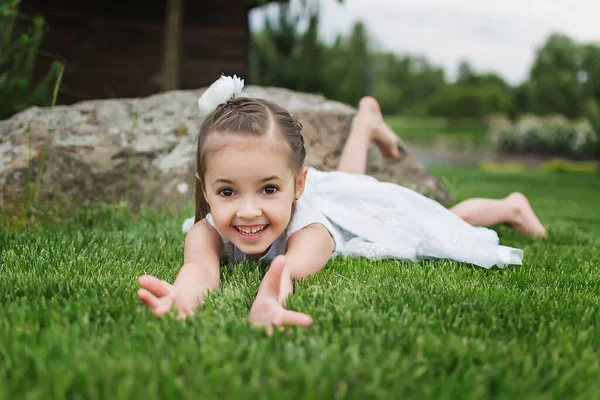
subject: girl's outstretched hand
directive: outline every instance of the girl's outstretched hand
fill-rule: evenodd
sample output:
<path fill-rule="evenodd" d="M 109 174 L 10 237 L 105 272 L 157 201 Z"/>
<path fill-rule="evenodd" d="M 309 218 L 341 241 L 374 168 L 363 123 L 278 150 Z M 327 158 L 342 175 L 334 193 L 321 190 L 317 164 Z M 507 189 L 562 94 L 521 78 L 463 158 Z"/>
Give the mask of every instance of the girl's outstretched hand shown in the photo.
<path fill-rule="evenodd" d="M 272 334 L 274 326 L 281 328 L 285 325 L 302 326 L 307 327 L 312 324 L 312 318 L 303 313 L 287 310 L 280 301 L 281 283 L 282 273 L 285 266 L 285 256 L 278 256 L 272 262 L 269 269 L 266 273 L 256 298 L 250 311 L 249 319 L 252 325 L 259 327 L 265 327 L 268 334 Z"/>
<path fill-rule="evenodd" d="M 174 307 L 177 311 L 180 319 L 184 319 L 189 316 L 193 316 L 194 312 L 187 301 L 182 297 L 172 285 L 165 281 L 150 275 L 144 275 L 139 278 L 139 282 L 141 286 L 137 293 L 139 298 L 152 310 L 156 316 L 161 317 L 168 312 Z"/>

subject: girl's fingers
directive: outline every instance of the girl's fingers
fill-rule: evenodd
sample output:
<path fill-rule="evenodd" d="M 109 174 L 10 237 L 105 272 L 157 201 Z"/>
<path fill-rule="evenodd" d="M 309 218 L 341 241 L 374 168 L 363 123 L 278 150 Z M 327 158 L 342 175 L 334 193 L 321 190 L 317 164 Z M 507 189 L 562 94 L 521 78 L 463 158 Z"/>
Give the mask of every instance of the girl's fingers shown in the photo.
<path fill-rule="evenodd" d="M 169 297 L 163 297 L 159 299 L 146 289 L 142 288 L 138 290 L 138 296 L 144 303 L 148 307 L 153 310 L 154 314 L 159 317 L 161 317 L 171 309 L 173 303 L 173 299 Z"/>
<path fill-rule="evenodd" d="M 286 261 L 286 259 L 284 255 L 278 255 L 278 256 L 274 258 L 270 265 L 269 270 L 270 271 L 276 271 L 280 275 L 285 265 Z"/>
<path fill-rule="evenodd" d="M 311 317 L 305 314 L 298 312 L 286 310 L 285 312 L 277 316 L 268 322 L 252 323 L 256 327 L 263 327 L 268 335 L 271 336 L 276 328 L 280 331 L 283 331 L 285 326 L 295 326 L 308 327 L 312 325 L 313 321 Z"/>
<path fill-rule="evenodd" d="M 285 256 L 280 255 L 274 258 L 270 266 L 263 279 L 263 280 L 271 293 L 278 295 L 280 290 L 280 285 L 281 277 L 283 270 L 285 266 Z"/>
<path fill-rule="evenodd" d="M 182 304 L 181 302 L 177 302 L 176 305 L 178 312 L 179 319 L 184 320 L 188 317 L 190 317 L 194 315 L 194 310 L 193 310 L 186 304 Z"/>
<path fill-rule="evenodd" d="M 165 314 L 170 311 L 175 301 L 176 294 L 172 285 L 165 281 L 150 275 L 144 275 L 139 278 L 139 282 L 142 287 L 138 291 L 138 295 L 143 302 L 150 308 L 153 310 L 156 316 L 161 317 Z"/>
<path fill-rule="evenodd" d="M 299 312 L 294 311 L 286 310 L 281 318 L 282 324 L 277 325 L 290 325 L 307 327 L 312 325 L 313 321 L 309 315 Z"/>
<path fill-rule="evenodd" d="M 151 275 L 144 275 L 139 278 L 139 283 L 143 288 L 152 293 L 157 297 L 168 296 L 172 291 L 172 285 Z"/>
<path fill-rule="evenodd" d="M 180 320 L 184 320 L 188 317 L 190 317 L 194 315 L 192 312 L 185 310 L 179 310 L 178 312 L 178 316 Z"/>
<path fill-rule="evenodd" d="M 157 317 L 161 317 L 165 314 L 171 310 L 173 303 L 173 299 L 169 297 L 164 297 L 159 300 L 159 304 L 160 303 L 158 307 L 154 309 L 154 313 Z"/>
<path fill-rule="evenodd" d="M 146 306 L 154 310 L 156 310 L 160 305 L 161 304 L 157 297 L 147 290 L 143 288 L 142 288 L 137 291 L 138 296 L 143 302 Z"/>

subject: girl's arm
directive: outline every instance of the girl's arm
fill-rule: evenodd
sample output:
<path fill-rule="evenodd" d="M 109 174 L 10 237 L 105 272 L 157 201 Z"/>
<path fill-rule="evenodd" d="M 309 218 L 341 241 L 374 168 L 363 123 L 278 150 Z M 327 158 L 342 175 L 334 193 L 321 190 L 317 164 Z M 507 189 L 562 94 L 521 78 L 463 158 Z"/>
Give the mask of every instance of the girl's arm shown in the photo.
<path fill-rule="evenodd" d="M 335 248 L 335 243 L 329 231 L 321 224 L 317 223 L 307 226 L 291 235 L 288 239 L 286 253 L 286 265 L 283 271 L 281 279 L 281 288 L 284 289 L 280 294 L 281 305 L 285 305 L 285 300 L 293 291 L 293 283 L 294 281 L 303 279 L 318 272 L 325 266 L 329 259 Z"/>
<path fill-rule="evenodd" d="M 218 233 L 203 219 L 194 225 L 188 232 L 186 236 L 184 250 L 184 263 L 173 285 L 156 277 L 147 275 L 140 277 L 139 281 L 142 288 L 138 290 L 138 296 L 159 317 L 166 314 L 174 305 L 182 318 L 192 314 L 197 307 L 204 305 L 204 299 L 208 292 L 217 289 L 220 283 L 219 266 L 223 251 L 223 243 Z"/>
<path fill-rule="evenodd" d="M 271 333 L 273 326 L 293 325 L 308 326 L 312 324 L 312 319 L 306 314 L 285 310 L 285 300 L 293 291 L 293 281 L 305 278 L 319 271 L 325 266 L 335 247 L 335 243 L 332 237 L 324 226 L 320 224 L 312 224 L 294 233 L 288 240 L 287 251 L 285 257 L 279 256 L 274 260 L 262 281 L 257 295 L 250 312 L 249 320 L 253 325 L 266 327 L 267 332 Z"/>
<path fill-rule="evenodd" d="M 218 289 L 220 282 L 220 276 L 219 272 L 220 260 L 223 254 L 223 243 L 217 231 L 204 219 L 194 225 L 187 233 L 184 246 L 184 263 L 177 277 L 173 286 L 189 303 L 192 307 L 203 306 L 204 302 L 204 297 L 211 291 Z"/>
<path fill-rule="evenodd" d="M 296 232 L 290 236 L 287 243 L 286 256 L 287 261 L 286 265 L 290 272 L 291 278 L 295 280 L 303 279 L 321 270 L 328 261 L 335 248 L 335 243 L 333 238 L 327 229 L 321 223 L 314 223 Z"/>

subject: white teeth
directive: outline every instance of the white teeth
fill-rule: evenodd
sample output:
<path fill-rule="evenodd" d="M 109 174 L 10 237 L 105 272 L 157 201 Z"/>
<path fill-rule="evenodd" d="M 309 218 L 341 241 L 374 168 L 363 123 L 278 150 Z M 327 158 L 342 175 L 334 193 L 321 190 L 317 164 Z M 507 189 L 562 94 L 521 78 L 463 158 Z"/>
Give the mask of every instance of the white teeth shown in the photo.
<path fill-rule="evenodd" d="M 267 225 L 265 225 L 260 228 L 254 228 L 249 230 L 243 229 L 239 227 L 235 227 L 238 231 L 246 235 L 255 235 L 261 232 L 265 229 Z"/>

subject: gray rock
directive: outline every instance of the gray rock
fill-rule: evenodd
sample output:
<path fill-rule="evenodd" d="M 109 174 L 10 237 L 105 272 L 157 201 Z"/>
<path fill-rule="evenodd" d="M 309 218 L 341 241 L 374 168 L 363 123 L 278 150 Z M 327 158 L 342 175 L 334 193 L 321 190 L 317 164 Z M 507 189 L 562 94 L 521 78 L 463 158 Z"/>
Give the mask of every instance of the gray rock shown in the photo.
<path fill-rule="evenodd" d="M 42 170 L 39 200 L 47 200 L 65 196 L 80 200 L 127 201 L 134 207 L 145 204 L 155 207 L 169 206 L 178 207 L 193 197 L 193 190 L 181 189 L 194 187 L 196 137 L 202 118 L 198 117 L 197 100 L 205 89 L 161 93 L 141 99 L 118 99 L 86 101 L 70 106 L 57 106 L 54 110 L 32 107 L 0 123 L 0 208 L 4 208 L 21 198 L 27 185 Z M 344 104 L 326 99 L 322 96 L 295 92 L 285 89 L 250 86 L 245 89 L 249 96 L 269 99 L 285 107 L 303 123 L 305 142 L 307 146 L 307 164 L 327 171 L 335 169 L 356 109 Z M 444 203 L 449 203 L 449 195 L 402 144 L 404 155 L 398 163 L 384 160 L 374 146 L 369 149 L 368 173 L 383 181 L 396 182 Z"/>

